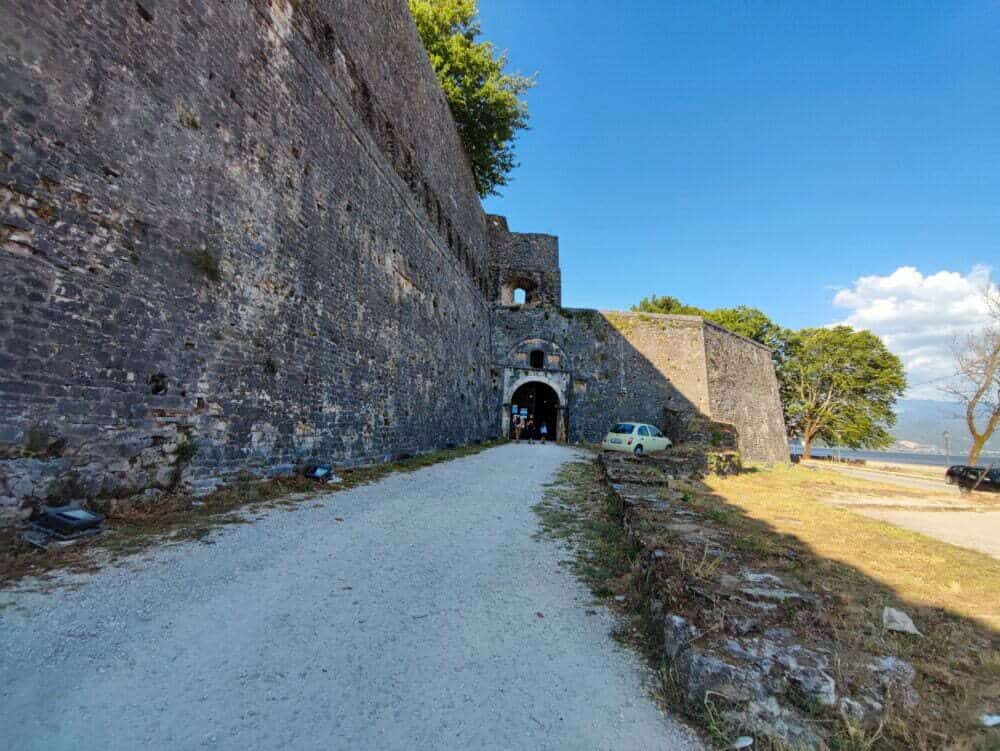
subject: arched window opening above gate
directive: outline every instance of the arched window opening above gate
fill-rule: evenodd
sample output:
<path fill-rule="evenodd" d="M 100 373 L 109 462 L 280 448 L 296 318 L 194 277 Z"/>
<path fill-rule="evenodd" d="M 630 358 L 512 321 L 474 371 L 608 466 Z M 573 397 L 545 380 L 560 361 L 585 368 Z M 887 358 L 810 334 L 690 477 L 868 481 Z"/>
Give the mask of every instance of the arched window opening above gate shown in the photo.
<path fill-rule="evenodd" d="M 520 275 L 507 278 L 500 289 L 500 303 L 507 306 L 531 306 L 539 303 L 539 289 L 536 281 Z"/>

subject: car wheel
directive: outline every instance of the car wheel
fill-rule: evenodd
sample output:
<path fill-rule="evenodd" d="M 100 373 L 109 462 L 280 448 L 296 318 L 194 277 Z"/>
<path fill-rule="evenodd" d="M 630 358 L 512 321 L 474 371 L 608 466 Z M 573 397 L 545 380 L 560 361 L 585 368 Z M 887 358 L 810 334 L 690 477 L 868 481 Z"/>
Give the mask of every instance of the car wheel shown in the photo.
<path fill-rule="evenodd" d="M 644 451 L 643 446 L 640 444 L 635 447 L 633 451 L 635 455 L 639 456 L 643 455 Z"/>

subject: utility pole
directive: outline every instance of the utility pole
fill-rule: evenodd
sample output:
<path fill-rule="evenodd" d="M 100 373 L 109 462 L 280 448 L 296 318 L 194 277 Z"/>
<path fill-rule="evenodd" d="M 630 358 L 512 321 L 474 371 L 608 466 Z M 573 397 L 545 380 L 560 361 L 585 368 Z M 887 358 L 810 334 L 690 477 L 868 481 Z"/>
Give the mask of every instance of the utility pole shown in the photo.
<path fill-rule="evenodd" d="M 949 445 L 950 433 L 947 429 L 942 432 L 942 437 L 944 441 L 946 460 L 947 465 L 950 466 L 950 447 Z"/>

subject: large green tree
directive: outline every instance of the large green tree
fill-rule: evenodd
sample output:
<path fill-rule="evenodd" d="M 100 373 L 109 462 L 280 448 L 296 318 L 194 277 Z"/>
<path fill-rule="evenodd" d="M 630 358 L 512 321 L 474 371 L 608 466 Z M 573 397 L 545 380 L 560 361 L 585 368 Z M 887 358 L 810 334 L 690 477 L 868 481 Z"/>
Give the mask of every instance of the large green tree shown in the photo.
<path fill-rule="evenodd" d="M 894 404 L 906 388 L 906 382 L 902 363 L 877 336 L 867 331 L 857 331 L 845 325 L 829 328 L 804 329 L 793 334 L 789 339 L 781 375 L 782 398 L 789 434 L 802 440 L 804 457 L 809 459 L 814 441 L 854 448 L 884 448 L 893 441 L 889 430 L 895 422 Z"/>
<path fill-rule="evenodd" d="M 518 131 L 527 127 L 529 110 L 520 96 L 534 85 L 534 78 L 504 73 L 508 57 L 489 42 L 476 41 L 481 32 L 477 18 L 478 0 L 409 0 L 410 10 L 456 123 L 481 196 L 496 194 L 499 187 L 507 185 L 507 176 L 516 165 L 513 143 Z"/>

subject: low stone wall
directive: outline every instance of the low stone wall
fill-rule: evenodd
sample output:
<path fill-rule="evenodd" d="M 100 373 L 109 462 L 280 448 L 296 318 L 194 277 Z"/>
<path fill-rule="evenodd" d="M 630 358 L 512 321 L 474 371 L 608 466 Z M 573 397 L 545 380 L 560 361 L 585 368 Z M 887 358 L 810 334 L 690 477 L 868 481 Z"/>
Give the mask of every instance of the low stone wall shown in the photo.
<path fill-rule="evenodd" d="M 911 685 L 916 673 L 910 664 L 892 655 L 847 654 L 836 650 L 821 616 L 832 604 L 794 578 L 794 560 L 776 571 L 764 566 L 741 547 L 731 531 L 719 521 L 727 510 L 699 502 L 687 489 L 691 481 L 652 458 L 604 452 L 600 460 L 620 504 L 628 539 L 638 552 L 635 580 L 645 613 L 646 626 L 669 669 L 671 688 L 678 704 L 697 718 L 723 724 L 732 731 L 767 738 L 791 748 L 823 749 L 834 730 L 846 720 L 869 729 L 876 727 L 890 705 L 913 707 L 919 700 Z M 851 675 L 850 685 L 837 682 L 841 675 Z"/>

